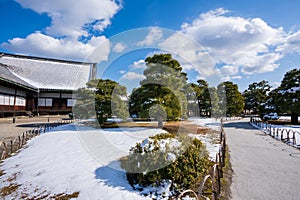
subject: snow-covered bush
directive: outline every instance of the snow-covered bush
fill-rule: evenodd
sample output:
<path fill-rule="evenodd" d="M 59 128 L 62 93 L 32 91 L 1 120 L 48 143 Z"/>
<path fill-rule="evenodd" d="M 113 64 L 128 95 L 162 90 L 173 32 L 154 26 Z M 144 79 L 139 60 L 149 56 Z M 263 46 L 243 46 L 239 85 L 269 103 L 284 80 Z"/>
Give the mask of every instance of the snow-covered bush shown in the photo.
<path fill-rule="evenodd" d="M 126 170 L 127 178 L 132 187 L 141 191 L 145 187 L 151 186 L 154 187 L 159 187 L 167 181 L 171 181 L 171 191 L 175 194 L 184 189 L 189 189 L 194 187 L 204 175 L 212 164 L 209 159 L 207 150 L 200 140 L 188 136 L 183 134 L 179 135 L 176 135 L 168 133 L 163 133 L 144 140 L 140 143 L 137 143 L 134 147 L 130 149 L 130 154 L 121 160 L 121 167 Z"/>

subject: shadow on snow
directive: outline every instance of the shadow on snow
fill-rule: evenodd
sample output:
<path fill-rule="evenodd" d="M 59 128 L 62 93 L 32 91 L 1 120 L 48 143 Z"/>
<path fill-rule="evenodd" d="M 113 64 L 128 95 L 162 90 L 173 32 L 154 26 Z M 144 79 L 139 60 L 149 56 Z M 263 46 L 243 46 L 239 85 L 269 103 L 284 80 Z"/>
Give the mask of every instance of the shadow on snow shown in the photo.
<path fill-rule="evenodd" d="M 136 192 L 127 181 L 126 172 L 120 168 L 120 164 L 119 161 L 113 161 L 108 165 L 101 167 L 95 170 L 95 175 L 97 180 L 98 179 L 106 185 L 110 187 L 118 188 L 122 190 L 128 190 L 126 191 Z"/>

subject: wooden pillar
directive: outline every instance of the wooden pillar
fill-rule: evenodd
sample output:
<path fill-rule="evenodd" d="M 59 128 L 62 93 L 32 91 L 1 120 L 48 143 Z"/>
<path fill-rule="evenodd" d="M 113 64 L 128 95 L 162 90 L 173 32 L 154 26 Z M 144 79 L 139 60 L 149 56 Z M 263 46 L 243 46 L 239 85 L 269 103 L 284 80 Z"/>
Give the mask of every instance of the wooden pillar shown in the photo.
<path fill-rule="evenodd" d="M 62 109 L 62 92 L 60 90 L 60 94 L 59 99 L 60 97 L 59 102 L 59 113 L 57 114 L 60 114 L 60 112 Z"/>
<path fill-rule="evenodd" d="M 15 123 L 15 118 L 16 104 L 16 99 L 17 93 L 17 89 L 15 89 L 14 99 L 13 112 L 13 123 Z"/>

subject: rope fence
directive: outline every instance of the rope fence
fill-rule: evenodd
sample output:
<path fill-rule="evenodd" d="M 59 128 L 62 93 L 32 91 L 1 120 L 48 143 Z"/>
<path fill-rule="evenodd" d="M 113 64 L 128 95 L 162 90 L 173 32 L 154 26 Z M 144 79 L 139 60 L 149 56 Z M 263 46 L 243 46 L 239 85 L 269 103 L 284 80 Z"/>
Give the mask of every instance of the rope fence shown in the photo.
<path fill-rule="evenodd" d="M 262 121 L 258 118 L 251 118 L 250 121 L 250 123 L 258 128 L 263 130 L 264 132 L 272 137 L 285 143 L 295 147 L 300 148 L 300 132 L 292 129 L 285 128 L 279 127 L 275 125 L 267 123 Z"/>
<path fill-rule="evenodd" d="M 27 143 L 28 140 L 41 134 L 47 132 L 56 127 L 67 124 L 73 123 L 73 120 L 63 120 L 61 121 L 53 123 L 45 124 L 44 124 L 31 130 L 26 131 L 21 134 L 13 139 L 6 142 L 2 141 L 0 141 L 0 161 L 12 156 Z"/>

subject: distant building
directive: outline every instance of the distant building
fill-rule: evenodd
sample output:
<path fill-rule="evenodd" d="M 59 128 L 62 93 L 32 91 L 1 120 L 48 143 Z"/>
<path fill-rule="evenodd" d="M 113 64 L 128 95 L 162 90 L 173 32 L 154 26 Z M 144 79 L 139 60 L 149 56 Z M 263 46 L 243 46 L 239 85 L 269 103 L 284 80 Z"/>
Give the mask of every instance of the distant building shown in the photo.
<path fill-rule="evenodd" d="M 72 107 L 76 101 L 76 95 L 73 93 L 79 88 L 85 87 L 88 81 L 95 78 L 96 74 L 96 63 L 79 62 L 44 58 L 28 56 L 0 53 L 0 117 L 29 114 L 64 114 L 72 112 Z"/>

